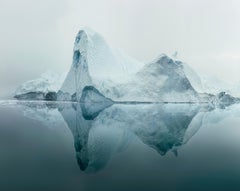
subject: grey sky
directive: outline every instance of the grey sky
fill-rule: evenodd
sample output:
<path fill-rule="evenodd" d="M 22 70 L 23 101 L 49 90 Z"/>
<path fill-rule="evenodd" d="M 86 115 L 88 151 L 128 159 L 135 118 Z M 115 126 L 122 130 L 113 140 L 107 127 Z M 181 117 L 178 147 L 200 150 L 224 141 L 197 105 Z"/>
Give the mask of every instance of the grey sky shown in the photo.
<path fill-rule="evenodd" d="M 236 0 L 132 0 L 0 0 L 0 27 L 1 31 L 0 40 L 0 95 L 7 95 L 13 91 L 19 85 L 25 81 L 36 78 L 48 69 L 60 73 L 64 72 L 70 67 L 72 55 L 72 50 L 74 38 L 81 26 L 88 26 L 103 35 L 110 45 L 121 49 L 131 56 L 139 60 L 146 62 L 150 61 L 161 53 L 171 54 L 175 51 L 179 51 L 179 59 L 185 61 L 198 72 L 205 73 L 215 76 L 222 79 L 235 82 L 240 80 L 240 1 Z"/>

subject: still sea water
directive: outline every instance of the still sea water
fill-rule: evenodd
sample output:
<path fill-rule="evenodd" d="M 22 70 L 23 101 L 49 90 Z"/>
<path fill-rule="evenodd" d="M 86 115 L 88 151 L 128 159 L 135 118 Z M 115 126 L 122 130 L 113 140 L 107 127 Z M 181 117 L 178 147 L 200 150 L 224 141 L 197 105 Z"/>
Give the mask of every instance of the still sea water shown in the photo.
<path fill-rule="evenodd" d="M 118 191 L 138 190 L 151 191 L 192 190 L 227 191 L 240 190 L 240 105 L 234 105 L 224 108 L 214 108 L 208 105 L 190 104 L 116 104 L 108 107 L 103 104 L 85 104 L 50 102 L 34 102 L 0 101 L 0 191 L 59 191 L 63 190 L 72 191 Z"/>

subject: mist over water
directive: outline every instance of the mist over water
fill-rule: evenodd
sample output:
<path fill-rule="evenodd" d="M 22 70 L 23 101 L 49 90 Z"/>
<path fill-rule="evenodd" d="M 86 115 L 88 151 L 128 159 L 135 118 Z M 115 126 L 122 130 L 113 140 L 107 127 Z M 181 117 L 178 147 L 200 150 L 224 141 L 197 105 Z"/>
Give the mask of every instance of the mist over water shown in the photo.
<path fill-rule="evenodd" d="M 239 190 L 240 171 L 239 162 L 240 157 L 239 150 L 240 143 L 239 139 L 240 105 L 235 105 L 225 108 L 212 108 L 207 105 L 189 104 L 117 104 L 106 108 L 102 105 L 88 105 L 72 103 L 44 102 L 12 102 L 0 102 L 0 105 L 0 186 L 0 190 L 116 190 Z"/>

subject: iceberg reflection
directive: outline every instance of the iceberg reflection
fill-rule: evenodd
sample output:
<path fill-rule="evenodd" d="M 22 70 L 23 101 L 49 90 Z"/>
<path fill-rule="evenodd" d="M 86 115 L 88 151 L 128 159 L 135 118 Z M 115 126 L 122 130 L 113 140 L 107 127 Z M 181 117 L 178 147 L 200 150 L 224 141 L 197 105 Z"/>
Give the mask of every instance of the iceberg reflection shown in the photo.
<path fill-rule="evenodd" d="M 200 128 L 207 113 L 211 113 L 213 110 L 206 105 L 192 104 L 125 104 L 105 105 L 102 103 L 88 104 L 84 104 L 65 102 L 26 102 L 18 102 L 18 106 L 23 110 L 25 116 L 40 121 L 46 125 L 51 126 L 65 122 L 73 135 L 77 161 L 81 170 L 87 172 L 95 172 L 104 168 L 112 157 L 116 154 L 127 149 L 131 142 L 138 139 L 144 144 L 157 151 L 160 155 L 164 155 L 171 150 L 176 156 L 178 148 L 187 143 L 191 138 Z M 45 119 L 48 115 L 48 120 Z"/>

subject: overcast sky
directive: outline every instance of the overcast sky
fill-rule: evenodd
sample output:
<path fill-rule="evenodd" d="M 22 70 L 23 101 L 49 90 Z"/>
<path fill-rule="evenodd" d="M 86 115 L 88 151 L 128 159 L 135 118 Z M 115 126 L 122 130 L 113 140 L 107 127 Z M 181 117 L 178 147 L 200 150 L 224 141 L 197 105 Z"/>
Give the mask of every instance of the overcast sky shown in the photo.
<path fill-rule="evenodd" d="M 240 0 L 0 0 L 0 95 L 6 95 L 10 93 L 19 85 L 27 80 L 34 79 L 47 70 L 51 70 L 60 73 L 67 71 L 71 64 L 73 43 L 76 34 L 81 26 L 87 26 L 102 34 L 110 45 L 121 49 L 131 56 L 141 61 L 149 62 L 162 53 L 166 53 L 170 55 L 175 51 L 179 53 L 178 58 L 188 63 L 195 71 L 212 75 L 224 80 L 236 82 L 240 80 Z"/>

